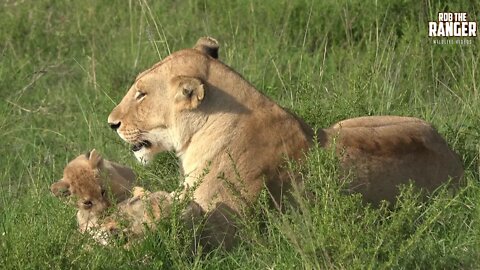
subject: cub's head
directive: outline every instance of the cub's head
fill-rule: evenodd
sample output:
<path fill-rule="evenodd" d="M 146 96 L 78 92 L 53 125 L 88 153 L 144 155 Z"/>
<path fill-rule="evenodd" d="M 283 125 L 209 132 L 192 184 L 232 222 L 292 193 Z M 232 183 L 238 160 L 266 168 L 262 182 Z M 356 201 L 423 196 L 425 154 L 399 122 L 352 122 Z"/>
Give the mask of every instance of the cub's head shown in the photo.
<path fill-rule="evenodd" d="M 95 215 L 100 214 L 114 202 L 122 201 L 128 197 L 136 176 L 131 169 L 109 161 L 102 158 L 95 149 L 86 154 L 79 156 L 67 164 L 64 169 L 63 178 L 51 185 L 51 190 L 56 197 L 71 197 L 76 201 L 78 209 Z"/>
<path fill-rule="evenodd" d="M 208 85 L 205 81 L 208 77 L 209 64 L 218 56 L 218 42 L 211 38 L 201 38 L 193 49 L 182 50 L 174 53 L 152 67 L 138 75 L 134 83 L 122 100 L 113 110 L 107 119 L 111 128 L 115 130 L 121 138 L 132 145 L 132 150 L 139 161 L 145 163 L 151 160 L 155 154 L 164 151 L 175 151 L 180 154 L 188 144 L 192 135 L 205 123 L 207 116 L 201 113 L 200 107 L 208 97 Z"/>

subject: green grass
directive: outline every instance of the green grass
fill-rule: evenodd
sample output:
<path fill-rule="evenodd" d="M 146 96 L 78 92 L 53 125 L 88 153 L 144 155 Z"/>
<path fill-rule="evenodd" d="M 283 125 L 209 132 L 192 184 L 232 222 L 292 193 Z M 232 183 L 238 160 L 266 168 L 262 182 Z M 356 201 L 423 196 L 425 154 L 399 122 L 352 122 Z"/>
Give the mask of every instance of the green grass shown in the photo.
<path fill-rule="evenodd" d="M 471 45 L 434 45 L 427 35 L 427 23 L 440 11 L 465 11 L 473 18 L 480 18 L 480 3 L 473 1 L 387 1 L 245 1 L 160 1 L 134 0 L 98 1 L 8 0 L 0 3 L 0 137 L 3 143 L 0 149 L 0 269 L 152 269 L 156 268 L 199 269 L 232 268 L 248 269 L 413 268 L 478 268 L 480 256 L 479 178 L 480 128 L 480 41 L 477 37 Z M 454 194 L 440 190 L 427 201 L 418 200 L 416 194 L 406 187 L 394 211 L 384 207 L 376 209 L 362 205 L 360 197 L 342 195 L 333 156 L 327 151 L 313 149 L 306 163 L 300 168 L 308 189 L 314 193 L 313 200 L 301 203 L 301 211 L 289 211 L 284 215 L 271 211 L 261 199 L 257 206 L 259 215 L 246 222 L 240 246 L 231 252 L 216 251 L 191 258 L 172 226 L 164 226 L 131 249 L 98 247 L 76 231 L 75 210 L 53 197 L 47 188 L 60 177 L 65 163 L 80 153 L 96 148 L 108 158 L 132 166 L 139 175 L 139 183 L 150 189 L 174 190 L 179 178 L 178 169 L 173 154 L 163 154 L 150 166 L 145 168 L 136 163 L 128 148 L 107 126 L 106 119 L 110 111 L 120 100 L 137 74 L 173 51 L 192 46 L 199 36 L 215 36 L 221 43 L 221 59 L 241 73 L 261 91 L 317 127 L 326 127 L 341 119 L 365 115 L 393 114 L 421 117 L 432 123 L 462 157 L 466 170 L 466 186 Z"/>

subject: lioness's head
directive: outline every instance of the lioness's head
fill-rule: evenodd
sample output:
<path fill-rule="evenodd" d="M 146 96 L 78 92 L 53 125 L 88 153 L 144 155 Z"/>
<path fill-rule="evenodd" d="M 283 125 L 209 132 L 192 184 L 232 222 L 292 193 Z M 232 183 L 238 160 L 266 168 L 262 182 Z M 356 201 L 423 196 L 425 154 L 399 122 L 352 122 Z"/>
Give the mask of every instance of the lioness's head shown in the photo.
<path fill-rule="evenodd" d="M 121 138 L 132 145 L 132 150 L 139 161 L 145 163 L 151 160 L 156 153 L 173 150 L 179 153 L 189 144 L 191 137 L 205 122 L 208 116 L 200 112 L 199 108 L 205 100 L 208 90 L 207 80 L 210 61 L 215 61 L 218 55 L 218 42 L 211 38 L 201 38 L 193 49 L 182 50 L 174 53 L 152 67 L 138 75 L 134 83 L 120 103 L 113 110 L 108 118 L 108 123 L 118 134 Z"/>
<path fill-rule="evenodd" d="M 135 180 L 135 175 L 131 169 L 109 161 L 102 158 L 96 150 L 92 150 L 86 154 L 79 156 L 67 164 L 63 173 L 63 178 L 51 185 L 51 190 L 56 197 L 71 197 L 75 199 L 78 208 L 95 215 L 102 213 L 105 209 L 109 207 L 112 201 L 117 202 L 124 200 L 128 197 L 133 184 Z"/>

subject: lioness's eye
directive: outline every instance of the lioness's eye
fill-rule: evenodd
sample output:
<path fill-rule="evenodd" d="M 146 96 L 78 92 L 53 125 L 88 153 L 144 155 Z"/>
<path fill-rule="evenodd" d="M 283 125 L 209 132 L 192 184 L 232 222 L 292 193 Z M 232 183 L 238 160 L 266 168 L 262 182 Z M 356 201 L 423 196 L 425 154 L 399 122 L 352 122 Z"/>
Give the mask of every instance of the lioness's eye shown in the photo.
<path fill-rule="evenodd" d="M 144 98 L 146 95 L 147 94 L 139 91 L 137 91 L 135 97 L 136 100 L 140 100 Z"/>

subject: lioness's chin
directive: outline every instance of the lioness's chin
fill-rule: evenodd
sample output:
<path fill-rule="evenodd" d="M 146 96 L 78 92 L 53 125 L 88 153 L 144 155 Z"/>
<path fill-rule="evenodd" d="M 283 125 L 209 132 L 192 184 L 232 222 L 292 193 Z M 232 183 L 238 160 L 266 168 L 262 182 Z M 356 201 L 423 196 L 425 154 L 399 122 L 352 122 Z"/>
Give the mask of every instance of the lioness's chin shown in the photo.
<path fill-rule="evenodd" d="M 154 154 L 151 148 L 143 147 L 142 147 L 134 151 L 133 151 L 136 158 L 142 165 L 146 165 L 149 163 L 150 163 L 154 156 Z"/>
<path fill-rule="evenodd" d="M 132 147 L 132 150 L 136 158 L 142 165 L 146 165 L 151 162 L 154 158 L 156 154 L 161 153 L 159 152 L 167 151 L 167 149 L 162 146 L 162 145 L 155 142 L 145 141 L 138 143 Z"/>

